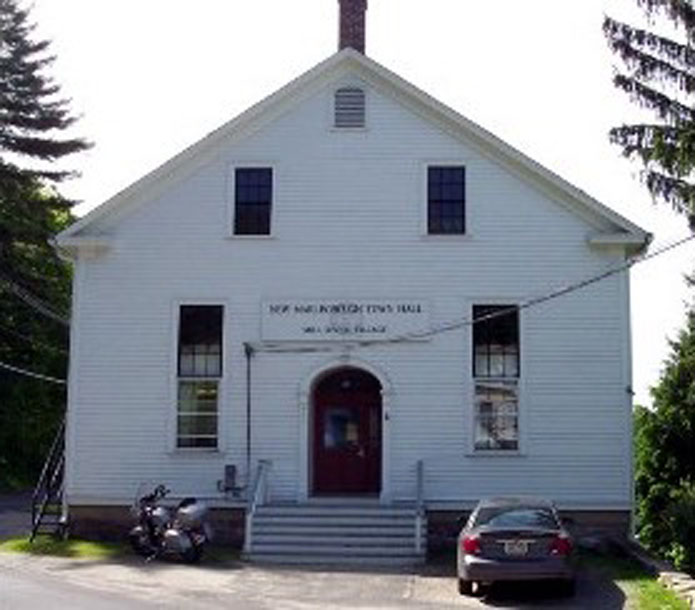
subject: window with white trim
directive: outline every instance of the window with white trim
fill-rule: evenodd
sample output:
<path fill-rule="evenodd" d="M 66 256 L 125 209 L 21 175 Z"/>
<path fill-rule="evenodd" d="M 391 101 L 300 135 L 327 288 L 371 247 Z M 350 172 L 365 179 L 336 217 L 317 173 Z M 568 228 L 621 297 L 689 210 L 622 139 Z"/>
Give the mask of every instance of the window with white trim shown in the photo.
<path fill-rule="evenodd" d="M 517 451 L 519 447 L 519 387 L 520 365 L 519 326 L 519 311 L 516 305 L 475 305 L 473 309 L 473 374 L 475 390 L 474 403 L 474 451 Z"/>
<path fill-rule="evenodd" d="M 466 171 L 464 165 L 435 165 L 427 167 L 427 232 L 431 235 L 456 235 L 465 233 L 465 211 Z"/>
<path fill-rule="evenodd" d="M 346 87 L 338 89 L 335 93 L 334 102 L 334 128 L 364 128 L 366 123 L 366 97 L 363 89 L 356 87 Z"/>
<path fill-rule="evenodd" d="M 181 305 L 179 311 L 177 381 L 177 431 L 176 444 L 177 448 L 197 448 L 216 449 L 218 445 L 218 406 L 219 388 L 223 370 L 222 357 L 223 305 Z"/>
<path fill-rule="evenodd" d="M 271 223 L 273 188 L 273 171 L 271 167 L 242 167 L 235 169 L 234 216 L 234 225 L 233 229 L 234 235 L 271 235 Z"/>

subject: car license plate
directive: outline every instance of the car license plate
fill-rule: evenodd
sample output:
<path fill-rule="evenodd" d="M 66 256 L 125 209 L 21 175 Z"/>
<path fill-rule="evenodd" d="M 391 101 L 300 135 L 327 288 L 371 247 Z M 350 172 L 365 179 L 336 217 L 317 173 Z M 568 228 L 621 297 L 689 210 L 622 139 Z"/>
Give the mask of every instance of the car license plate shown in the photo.
<path fill-rule="evenodd" d="M 508 540 L 504 542 L 504 550 L 507 555 L 518 556 L 522 556 L 527 554 L 528 550 L 528 542 L 524 540 Z"/>

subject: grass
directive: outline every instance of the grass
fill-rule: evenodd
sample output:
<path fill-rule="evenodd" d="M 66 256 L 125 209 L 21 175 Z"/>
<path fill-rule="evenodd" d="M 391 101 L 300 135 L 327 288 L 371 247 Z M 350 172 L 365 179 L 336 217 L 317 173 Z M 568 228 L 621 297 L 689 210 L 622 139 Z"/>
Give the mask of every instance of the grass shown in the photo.
<path fill-rule="evenodd" d="M 95 542 L 76 539 L 60 540 L 50 536 L 38 536 L 32 543 L 25 537 L 16 538 L 0 541 L 0 552 L 9 553 L 21 553 L 35 555 L 41 555 L 61 557 L 93 559 L 108 559 L 123 555 L 129 551 L 124 545 L 111 543 Z"/>
<path fill-rule="evenodd" d="M 686 602 L 678 597 L 663 585 L 639 563 L 631 558 L 618 552 L 610 554 L 602 554 L 582 552 L 579 559 L 580 564 L 591 569 L 595 569 L 605 573 L 621 587 L 639 610 L 689 610 Z"/>
<path fill-rule="evenodd" d="M 71 558 L 104 560 L 132 556 L 133 552 L 127 544 L 97 542 L 75 539 L 60 540 L 50 536 L 38 536 L 32 544 L 26 537 L 13 538 L 0 541 L 0 553 L 14 553 Z M 206 550 L 201 564 L 222 564 L 240 560 L 240 552 L 230 547 L 220 546 L 209 546 Z"/>

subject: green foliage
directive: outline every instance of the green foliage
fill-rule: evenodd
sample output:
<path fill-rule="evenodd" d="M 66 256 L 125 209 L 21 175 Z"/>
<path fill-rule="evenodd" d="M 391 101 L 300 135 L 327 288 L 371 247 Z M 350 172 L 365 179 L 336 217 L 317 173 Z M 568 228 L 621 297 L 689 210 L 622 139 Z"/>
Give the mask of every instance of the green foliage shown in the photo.
<path fill-rule="evenodd" d="M 634 0 L 644 11 L 648 26 L 655 26 L 658 21 L 672 24 L 673 37 L 666 37 L 643 27 L 638 27 L 606 17 L 603 28 L 610 47 L 622 63 L 614 78 L 615 86 L 630 95 L 633 101 L 654 114 L 654 122 L 619 125 L 610 131 L 610 140 L 621 147 L 626 157 L 638 159 L 642 164 L 644 182 L 654 197 L 670 204 L 677 212 L 686 214 L 695 224 L 695 185 L 691 174 L 695 166 L 695 111 L 692 106 L 695 92 L 695 11 L 688 0 Z"/>
<path fill-rule="evenodd" d="M 32 543 L 26 538 L 14 538 L 0 542 L 0 553 L 20 553 L 36 555 L 44 555 L 62 557 L 92 559 L 109 559 L 121 556 L 129 552 L 128 548 L 122 544 L 87 541 L 76 539 L 60 540 L 50 536 L 39 536 Z"/>
<path fill-rule="evenodd" d="M 678 488 L 671 491 L 670 502 L 666 511 L 665 518 L 671 531 L 671 543 L 665 555 L 679 568 L 695 574 L 695 482 L 685 482 Z"/>
<path fill-rule="evenodd" d="M 674 561 L 679 568 L 695 571 L 695 309 L 688 313 L 686 328 L 681 331 L 677 340 L 671 342 L 671 351 L 658 384 L 652 391 L 654 402 L 653 410 L 637 407 L 635 415 L 636 483 L 638 530 L 640 539 L 648 548 Z"/>
<path fill-rule="evenodd" d="M 45 317 L 21 300 L 8 287 L 2 278 L 8 276 L 23 287 L 31 287 L 31 292 L 56 309 L 68 312 L 70 277 L 69 267 L 60 261 L 46 239 L 32 238 L 23 239 L 16 234 L 3 243 L 8 245 L 0 251 L 0 361 L 33 371 L 59 378 L 65 378 L 67 373 L 68 329 L 55 321 Z M 18 375 L 8 371 L 0 370 L 0 486 L 10 487 L 34 482 L 42 464 L 64 411 L 65 399 L 65 387 Z M 44 235 L 48 235 L 69 222 L 71 216 L 40 207 L 32 214 L 18 215 L 24 222 L 38 218 L 37 222 L 51 222 Z M 13 216 L 17 209 L 3 194 L 0 187 L 0 232 L 4 229 L 6 216 Z M 40 209 L 50 218 L 41 218 Z M 30 198 L 24 201 L 30 206 Z"/>
<path fill-rule="evenodd" d="M 49 42 L 32 40 L 34 28 L 28 21 L 28 12 L 19 8 L 16 0 L 0 0 L 0 362 L 56 378 L 65 378 L 67 373 L 68 330 L 64 325 L 37 310 L 58 312 L 67 319 L 70 301 L 70 267 L 62 261 L 49 243 L 51 238 L 74 220 L 70 212 L 71 204 L 50 185 L 72 173 L 51 165 L 65 156 L 89 147 L 84 140 L 59 135 L 75 121 L 68 111 L 68 102 L 59 96 L 59 88 L 45 72 L 54 60 L 47 52 Z M 35 480 L 64 411 L 66 387 L 23 376 L 0 368 L 0 488 L 25 484 Z"/>
<path fill-rule="evenodd" d="M 585 569 L 596 570 L 605 574 L 618 585 L 628 596 L 626 607 L 635 608 L 642 610 L 688 610 L 688 604 L 658 582 L 654 575 L 648 572 L 632 558 L 617 552 L 602 554 L 593 552 L 583 551 L 579 557 L 579 563 Z"/>

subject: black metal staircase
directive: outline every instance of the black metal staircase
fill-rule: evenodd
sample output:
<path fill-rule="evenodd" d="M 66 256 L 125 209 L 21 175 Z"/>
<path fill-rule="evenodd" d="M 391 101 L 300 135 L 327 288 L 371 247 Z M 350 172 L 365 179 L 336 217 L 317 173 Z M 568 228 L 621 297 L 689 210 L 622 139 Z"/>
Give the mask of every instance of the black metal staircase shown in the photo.
<path fill-rule="evenodd" d="M 63 514 L 63 499 L 65 460 L 65 420 L 63 419 L 57 433 L 37 484 L 32 497 L 32 527 L 30 542 L 40 533 L 62 536 L 66 534 L 66 528 L 67 524 Z"/>

